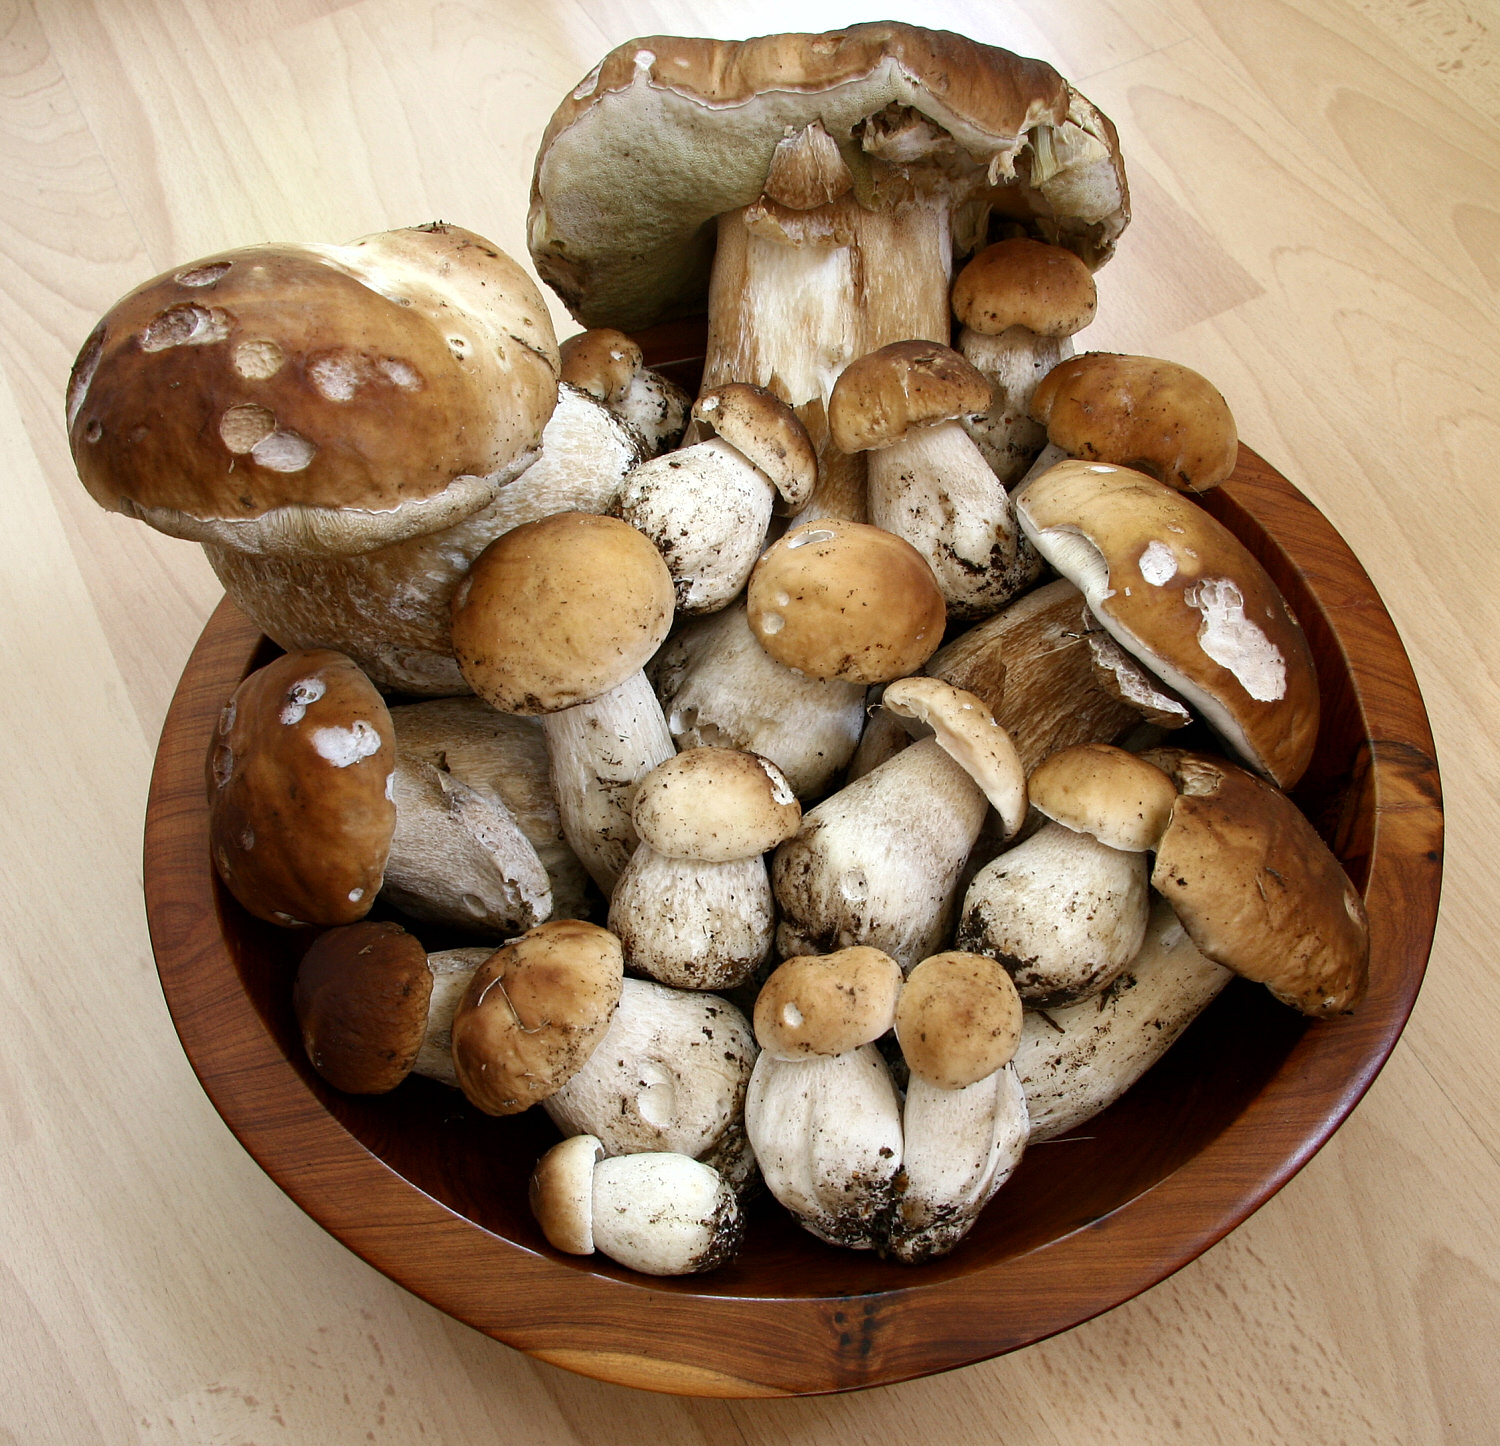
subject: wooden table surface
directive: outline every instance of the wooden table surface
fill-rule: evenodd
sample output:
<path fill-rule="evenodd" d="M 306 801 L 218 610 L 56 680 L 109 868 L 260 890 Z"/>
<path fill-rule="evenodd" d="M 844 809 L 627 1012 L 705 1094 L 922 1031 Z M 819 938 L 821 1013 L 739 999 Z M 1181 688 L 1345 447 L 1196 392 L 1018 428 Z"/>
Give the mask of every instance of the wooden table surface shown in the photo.
<path fill-rule="evenodd" d="M 881 6 L 506 0 L 0 0 L 0 721 L 5 743 L 0 789 L 0 1446 L 354 1446 L 358 1443 L 853 1443 L 879 1439 L 1029 1446 L 1235 1442 L 1483 1443 L 1500 1440 L 1500 1006 L 1491 983 L 1500 875 L 1486 847 L 1496 832 L 1500 396 L 1500 6 L 1445 0 L 943 0 Z M 1426 987 L 1394 1058 L 1349 1122 L 1281 1195 L 1207 1255 L 1155 1290 L 1060 1338 L 944 1377 L 837 1398 L 757 1402 L 685 1401 L 599 1384 L 529 1360 L 410 1297 L 314 1226 L 254 1165 L 212 1111 L 177 1044 L 152 965 L 141 901 L 140 828 L 154 743 L 177 675 L 219 591 L 198 549 L 97 509 L 74 478 L 62 427 L 62 391 L 75 350 L 115 297 L 163 269 L 220 248 L 275 239 L 337 240 L 441 217 L 484 233 L 520 259 L 533 150 L 555 103 L 615 43 L 654 32 L 739 36 L 883 18 L 949 28 L 1053 62 L 1117 122 L 1129 169 L 1136 218 L 1100 279 L 1100 317 L 1079 345 L 1173 357 L 1210 376 L 1228 397 L 1245 438 L 1321 506 L 1364 561 L 1405 639 L 1428 703 L 1447 788 L 1446 890 Z"/>

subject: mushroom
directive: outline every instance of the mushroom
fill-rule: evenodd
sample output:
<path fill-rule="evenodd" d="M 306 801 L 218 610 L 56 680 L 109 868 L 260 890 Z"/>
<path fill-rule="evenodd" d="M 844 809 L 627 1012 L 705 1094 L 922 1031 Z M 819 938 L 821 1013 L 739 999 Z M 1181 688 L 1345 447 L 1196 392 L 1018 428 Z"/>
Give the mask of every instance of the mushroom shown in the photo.
<path fill-rule="evenodd" d="M 1028 780 L 1029 802 L 1044 815 L 1074 831 L 1085 833 L 1115 849 L 1127 851 L 1154 850 L 1171 817 L 1177 791 L 1172 779 L 1151 761 L 1108 744 L 1092 743 L 1075 746 L 1052 755 L 1032 773 Z"/>
<path fill-rule="evenodd" d="M 565 1134 L 587 1133 L 596 1136 L 608 1155 L 667 1151 L 706 1161 L 743 1195 L 755 1178 L 755 1163 L 744 1128 L 744 1098 L 756 1054 L 754 1036 L 742 1013 L 726 1000 L 711 994 L 683 991 L 627 976 L 623 982 L 620 1001 L 606 1033 L 578 1071 L 543 1103 L 547 1113 Z"/>
<path fill-rule="evenodd" d="M 972 618 L 991 614 L 1040 575 L 1042 561 L 1019 534 L 1004 487 L 959 421 L 964 416 L 985 411 L 990 405 L 990 383 L 952 349 L 934 343 L 902 341 L 852 361 L 838 379 L 827 407 L 833 441 L 845 452 L 867 451 L 869 521 L 907 540 L 925 558 L 938 581 L 952 618 Z"/>
<path fill-rule="evenodd" d="M 670 450 L 679 443 L 687 423 L 691 400 L 683 390 L 662 374 L 645 367 L 641 347 L 618 329 L 604 328 L 584 332 L 563 341 L 560 347 L 561 381 L 575 386 L 603 404 L 642 435 L 652 456 Z"/>
<path fill-rule="evenodd" d="M 1318 730 L 1319 694 L 1313 659 L 1303 632 L 1266 570 L 1224 526 L 1183 495 L 1139 472 L 1101 463 L 1065 461 L 1031 480 L 1014 498 L 1020 523 L 1045 557 L 1082 590 L 1094 615 L 1119 644 L 1190 703 L 1243 759 L 1284 787 L 1295 785 L 1310 761 Z"/>
<path fill-rule="evenodd" d="M 992 401 L 985 415 L 964 418 L 963 425 L 1002 484 L 1008 487 L 1020 479 L 1047 442 L 1046 428 L 1030 417 L 1031 399 L 1039 382 L 1061 361 L 1072 355 L 1071 337 L 1092 322 L 1097 306 L 1096 287 L 1090 270 L 1073 251 L 1022 236 L 991 244 L 969 261 L 956 278 L 952 294 L 953 311 L 962 325 L 957 348 L 981 372 L 992 387 Z"/>
<path fill-rule="evenodd" d="M 775 35 L 736 43 L 654 36 L 619 46 L 562 102 L 544 134 L 534 173 L 528 236 L 537 269 L 584 324 L 638 328 L 709 305 L 709 339 L 704 386 L 743 381 L 770 387 L 799 413 L 820 452 L 824 475 L 810 515 L 859 515 L 858 471 L 831 464 L 825 413 L 833 383 L 848 361 L 896 340 L 947 341 L 950 260 L 983 240 L 991 210 L 1076 251 L 1092 266 L 1103 264 L 1129 215 L 1113 126 L 1048 66 L 952 35 L 886 22 L 820 35 Z"/>
<path fill-rule="evenodd" d="M 619 519 L 565 512 L 510 531 L 490 545 L 477 560 L 455 598 L 453 641 L 460 668 L 476 693 L 501 711 L 542 717 L 564 832 L 571 847 L 607 896 L 637 841 L 630 818 L 631 789 L 638 778 L 675 753 L 658 701 L 641 669 L 665 639 L 673 614 L 673 584 L 661 557 L 643 535 Z"/>
<path fill-rule="evenodd" d="M 843 1054 L 880 1039 L 894 1026 L 903 976 L 899 963 L 880 949 L 857 946 L 822 955 L 806 955 L 784 960 L 770 975 L 757 996 L 754 1013 L 755 1036 L 763 1049 L 782 1062 Z"/>
<path fill-rule="evenodd" d="M 593 1254 L 595 1250 L 638 1272 L 657 1276 L 703 1273 L 732 1261 L 743 1237 L 744 1224 L 734 1192 L 712 1167 L 678 1154 L 654 1153 L 602 1158 L 598 1139 L 580 1134 L 560 1143 L 541 1158 L 530 1182 L 531 1208 L 550 1244 L 569 1254 Z"/>
<path fill-rule="evenodd" d="M 659 982 L 683 989 L 727 989 L 745 982 L 769 953 L 774 939 L 775 907 L 763 855 L 797 831 L 802 811 L 786 779 L 773 763 L 759 756 L 721 748 L 699 748 L 676 754 L 643 777 L 636 786 L 632 817 L 640 841 L 616 884 L 609 909 L 609 926 L 621 940 L 631 967 Z"/>

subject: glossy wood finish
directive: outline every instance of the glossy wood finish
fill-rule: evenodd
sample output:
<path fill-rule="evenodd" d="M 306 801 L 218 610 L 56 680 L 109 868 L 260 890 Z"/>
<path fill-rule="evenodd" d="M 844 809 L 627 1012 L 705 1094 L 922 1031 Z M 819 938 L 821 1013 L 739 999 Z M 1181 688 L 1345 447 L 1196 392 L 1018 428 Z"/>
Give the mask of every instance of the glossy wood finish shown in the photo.
<path fill-rule="evenodd" d="M 948 1369 L 1020 1347 L 1105 1311 L 1177 1270 L 1255 1210 L 1309 1159 L 1360 1098 L 1394 1045 L 1417 994 L 1436 918 L 1442 825 L 1436 764 L 1421 698 L 1389 619 L 1359 565 L 1320 513 L 1248 448 L 1233 479 L 1206 504 L 1267 563 L 1307 628 L 1319 662 L 1326 717 L 1317 755 L 1297 798 L 1337 841 L 1372 915 L 1372 988 L 1354 1017 L 1312 1025 L 1244 981 L 1235 981 L 1160 1064 L 1116 1106 L 1063 1141 L 1033 1149 L 957 1252 L 915 1269 L 821 1245 L 768 1200 L 758 1202 L 741 1259 L 710 1276 L 658 1281 L 633 1275 L 598 1256 L 582 1260 L 551 1252 L 528 1215 L 525 1184 L 534 1160 L 557 1135 L 540 1111 L 501 1121 L 484 1116 L 442 1086 L 414 1078 L 385 1098 L 344 1098 L 322 1084 L 303 1058 L 290 1008 L 290 980 L 305 939 L 252 919 L 221 890 L 209 865 L 201 765 L 220 707 L 269 646 L 229 603 L 221 604 L 189 663 L 162 736 L 146 833 L 146 901 L 163 988 L 185 1048 L 215 1106 L 259 1163 L 309 1214 L 381 1271 L 463 1321 L 543 1359 L 606 1380 L 690 1395 L 745 1396 L 849 1390 Z"/>

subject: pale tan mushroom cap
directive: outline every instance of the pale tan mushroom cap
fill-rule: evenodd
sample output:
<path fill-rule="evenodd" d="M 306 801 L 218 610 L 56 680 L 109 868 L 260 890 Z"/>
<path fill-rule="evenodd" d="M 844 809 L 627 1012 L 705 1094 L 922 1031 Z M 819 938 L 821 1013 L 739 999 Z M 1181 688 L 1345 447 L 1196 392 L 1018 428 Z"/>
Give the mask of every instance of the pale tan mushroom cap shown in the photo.
<path fill-rule="evenodd" d="M 767 389 L 747 383 L 732 382 L 703 393 L 692 407 L 692 418 L 708 425 L 771 480 L 789 512 L 799 510 L 811 495 L 817 480 L 816 452 L 805 427 L 791 408 Z"/>
<path fill-rule="evenodd" d="M 855 360 L 840 374 L 828 402 L 828 422 L 835 443 L 847 453 L 888 447 L 923 427 L 987 411 L 993 398 L 990 382 L 958 352 L 934 342 L 916 340 L 893 343 Z"/>
<path fill-rule="evenodd" d="M 788 533 L 762 556 L 751 575 L 747 596 L 749 624 L 761 646 L 774 660 L 806 676 L 870 684 L 903 677 L 917 670 L 940 644 L 946 621 L 946 604 L 928 563 L 908 542 L 878 528 L 835 518 L 823 518 Z"/>
<path fill-rule="evenodd" d="M 1368 925 L 1362 900 L 1333 854 L 1295 805 L 1277 789 L 1221 758 L 1161 748 L 1143 756 L 1171 773 L 1180 791 L 1167 829 L 1159 843 L 1151 885 L 1168 900 L 1202 955 L 1266 986 L 1277 998 L 1309 1015 L 1323 1017 L 1353 1010 L 1366 991 L 1369 948 Z"/>
<path fill-rule="evenodd" d="M 482 238 L 455 227 L 437 226 L 385 233 L 343 246 L 263 245 L 219 253 L 161 275 L 115 303 L 86 344 L 74 368 L 68 399 L 69 438 L 80 477 L 95 500 L 177 535 L 257 552 L 354 554 L 452 524 L 491 501 L 500 486 L 533 458 L 556 398 L 557 350 L 547 309 L 535 286 L 514 262 Z"/>
<path fill-rule="evenodd" d="M 995 242 L 978 253 L 961 269 L 952 289 L 953 312 L 964 326 L 983 335 L 998 335 L 1013 326 L 1023 326 L 1039 336 L 1059 338 L 1073 335 L 1091 323 L 1097 310 L 1097 291 L 1091 271 L 1076 254 L 1065 248 L 1021 237 Z"/>
<path fill-rule="evenodd" d="M 279 924 L 348 924 L 365 916 L 379 892 L 397 817 L 391 791 L 395 762 L 394 730 L 383 698 L 356 665 L 341 653 L 316 650 L 285 654 L 249 676 L 226 705 L 207 755 L 210 851 L 221 878 L 241 904 L 260 918 Z"/>
<path fill-rule="evenodd" d="M 502 946 L 476 971 L 455 1014 L 452 1029 L 453 1065 L 465 1097 L 489 1115 L 517 1114 L 554 1093 L 581 1068 L 606 1031 L 619 1000 L 623 978 L 623 953 L 617 937 L 602 928 L 577 920 L 553 920 Z"/>
<path fill-rule="evenodd" d="M 503 712 L 542 715 L 585 703 L 620 685 L 649 661 L 669 632 L 676 602 L 672 578 L 658 551 L 643 534 L 619 519 L 586 513 L 559 513 L 505 532 L 478 557 L 455 596 L 452 638 L 458 665 L 475 693 Z"/>
<path fill-rule="evenodd" d="M 1206 491 L 1230 477 L 1238 460 L 1238 439 L 1234 419 L 1222 394 L 1200 374 L 1176 363 L 1149 357 L 1093 353 L 1066 359 L 1050 371 L 1037 387 L 1030 406 L 1034 420 L 1047 426 L 1049 441 L 1075 457 L 1132 467 L 1180 491 Z"/>
<path fill-rule="evenodd" d="M 789 1061 L 842 1054 L 878 1039 L 892 1027 L 903 977 L 899 962 L 881 950 L 858 945 L 824 955 L 800 956 L 783 961 L 767 980 L 756 999 L 753 1023 L 758 1044 L 774 1058 Z"/>
<path fill-rule="evenodd" d="M 754 753 L 714 747 L 688 749 L 656 767 L 638 782 L 632 816 L 639 837 L 658 853 L 675 858 L 721 863 L 755 858 L 798 832 L 802 807 L 783 773 L 773 762 Z"/>
<path fill-rule="evenodd" d="M 1140 473 L 1108 464 L 1069 460 L 1032 480 L 1014 498 L 1019 521 L 1040 552 L 1082 590 L 1096 617 L 1122 646 L 1184 697 L 1250 763 L 1286 788 L 1295 784 L 1309 764 L 1318 733 L 1320 703 L 1314 663 L 1305 636 L 1266 570 L 1224 526 L 1185 496 Z"/>
<path fill-rule="evenodd" d="M 623 399 L 643 365 L 643 356 L 640 346 L 623 332 L 612 328 L 601 328 L 580 333 L 563 341 L 560 346 L 560 380 L 577 387 L 607 406 L 614 407 Z"/>
<path fill-rule="evenodd" d="M 933 677 L 908 677 L 889 684 L 883 695 L 883 705 L 901 717 L 916 719 L 932 728 L 940 746 L 969 772 L 1003 820 L 1006 838 L 1016 834 L 1026 819 L 1028 800 L 1025 770 L 1009 733 L 999 724 L 988 706 L 976 695 Z"/>
<path fill-rule="evenodd" d="M 1115 849 L 1134 851 L 1153 850 L 1168 824 L 1177 795 L 1176 785 L 1160 768 L 1137 755 L 1106 743 L 1084 743 L 1054 753 L 1034 770 L 1028 781 L 1030 802 L 1042 813 L 1076 832 L 1082 832 Z"/>
<path fill-rule="evenodd" d="M 1114 126 L 1049 66 L 953 34 L 882 21 L 821 35 L 775 35 L 737 42 L 662 36 L 644 37 L 617 47 L 562 101 L 541 140 L 533 180 L 528 235 L 536 268 L 584 325 L 636 329 L 702 308 L 715 242 L 714 217 L 754 203 L 762 193 L 779 143 L 818 121 L 860 174 L 873 178 L 882 163 L 860 148 L 867 121 L 892 107 L 909 107 L 953 137 L 965 184 L 999 213 L 1069 247 L 1095 268 L 1107 259 L 1128 219 L 1128 199 Z"/>
<path fill-rule="evenodd" d="M 961 1089 L 991 1075 L 1010 1061 L 1020 1043 L 1023 1008 L 1016 986 L 1002 964 L 987 956 L 951 950 L 920 961 L 907 978 L 896 1005 L 895 1031 L 912 1076 L 944 1091 Z"/>
<path fill-rule="evenodd" d="M 529 1182 L 529 1202 L 532 1213 L 550 1244 L 565 1253 L 585 1255 L 594 1253 L 593 1224 L 593 1179 L 595 1164 L 605 1156 L 602 1142 L 592 1134 L 581 1134 L 565 1139 L 545 1153 L 538 1162 Z"/>

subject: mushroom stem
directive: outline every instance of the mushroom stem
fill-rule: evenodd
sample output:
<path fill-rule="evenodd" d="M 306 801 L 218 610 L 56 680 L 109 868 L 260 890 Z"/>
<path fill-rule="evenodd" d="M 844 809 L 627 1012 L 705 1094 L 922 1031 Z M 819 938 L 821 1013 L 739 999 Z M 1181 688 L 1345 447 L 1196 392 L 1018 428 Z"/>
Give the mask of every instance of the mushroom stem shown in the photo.
<path fill-rule="evenodd" d="M 1025 473 L 1047 444 L 1046 427 L 1031 418 L 1030 404 L 1037 385 L 1056 364 L 1075 354 L 1071 337 L 1045 337 L 1022 325 L 1014 325 L 998 335 L 987 335 L 965 326 L 961 331 L 957 349 L 992 383 L 993 401 L 985 415 L 964 419 L 964 427 L 1003 486 L 1012 487 Z"/>
<path fill-rule="evenodd" d="M 429 1000 L 426 1030 L 411 1072 L 431 1078 L 457 1089 L 459 1084 L 452 1060 L 452 1026 L 455 1013 L 473 975 L 494 951 L 488 948 L 476 947 L 441 951 L 427 955 L 427 963 L 432 975 L 432 990 Z"/>

